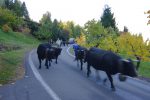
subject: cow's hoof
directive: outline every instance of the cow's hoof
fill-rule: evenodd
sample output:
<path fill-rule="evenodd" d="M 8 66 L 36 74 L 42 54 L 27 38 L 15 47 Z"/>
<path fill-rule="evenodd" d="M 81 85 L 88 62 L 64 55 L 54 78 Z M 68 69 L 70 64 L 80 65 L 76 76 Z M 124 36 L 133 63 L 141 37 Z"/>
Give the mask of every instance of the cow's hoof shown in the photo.
<path fill-rule="evenodd" d="M 87 74 L 88 79 L 89 78 L 89 74 Z"/>
<path fill-rule="evenodd" d="M 112 91 L 116 91 L 116 89 L 115 88 L 111 88 Z"/>
<path fill-rule="evenodd" d="M 49 69 L 49 67 L 46 67 L 46 69 Z"/>
<path fill-rule="evenodd" d="M 119 76 L 118 77 L 121 82 L 122 82 L 126 81 L 127 77 L 123 75 L 119 74 Z"/>
<path fill-rule="evenodd" d="M 38 68 L 41 69 L 41 67 Z"/>
<path fill-rule="evenodd" d="M 103 81 L 103 83 L 106 83 L 107 82 L 107 78 L 106 77 Z"/>

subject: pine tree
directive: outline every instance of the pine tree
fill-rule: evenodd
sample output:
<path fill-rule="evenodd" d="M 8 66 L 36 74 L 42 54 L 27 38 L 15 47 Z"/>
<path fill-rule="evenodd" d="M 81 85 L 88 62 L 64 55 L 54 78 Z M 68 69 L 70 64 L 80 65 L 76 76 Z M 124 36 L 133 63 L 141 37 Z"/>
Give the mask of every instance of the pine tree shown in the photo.
<path fill-rule="evenodd" d="M 111 12 L 111 8 L 107 5 L 105 5 L 105 8 L 103 14 L 101 18 L 101 22 L 104 27 L 107 28 L 112 27 L 116 32 L 118 30 L 116 26 L 116 22 L 114 16 L 113 12 L 112 14 Z"/>
<path fill-rule="evenodd" d="M 14 0 L 13 7 L 9 10 L 12 10 L 18 17 L 22 17 L 23 15 L 22 14 L 21 5 L 22 5 L 21 1 L 17 0 Z"/>
<path fill-rule="evenodd" d="M 30 20 L 29 15 L 25 2 L 23 2 L 21 7 L 22 15 L 26 20 Z"/>
<path fill-rule="evenodd" d="M 4 2 L 2 6 L 5 8 L 10 9 L 8 10 L 12 10 L 13 6 L 13 0 L 4 0 Z"/>

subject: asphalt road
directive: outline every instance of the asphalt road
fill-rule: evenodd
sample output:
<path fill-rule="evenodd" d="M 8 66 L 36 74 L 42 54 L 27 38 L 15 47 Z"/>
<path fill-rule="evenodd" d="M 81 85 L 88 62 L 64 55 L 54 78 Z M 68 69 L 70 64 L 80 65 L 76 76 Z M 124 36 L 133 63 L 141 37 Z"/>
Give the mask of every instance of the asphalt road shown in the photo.
<path fill-rule="evenodd" d="M 98 72 L 98 76 L 94 69 L 92 69 L 92 74 L 88 79 L 86 76 L 86 64 L 83 65 L 85 65 L 82 72 L 80 69 L 77 65 L 77 62 L 73 61 L 75 59 L 67 53 L 67 51 L 68 47 L 63 47 L 62 46 L 63 50 L 58 60 L 58 64 L 55 64 L 53 60 L 52 65 L 48 70 L 44 65 L 44 61 L 43 60 L 42 67 L 39 71 L 38 67 L 39 65 L 37 57 L 36 50 L 34 50 L 26 55 L 25 64 L 26 73 L 23 79 L 19 80 L 16 82 L 12 84 L 7 85 L 0 87 L 0 100 L 150 100 L 150 83 L 136 79 L 128 78 L 129 79 L 125 82 L 120 82 L 118 79 L 117 75 L 113 76 L 114 82 L 115 88 L 116 86 L 116 90 L 115 92 L 111 91 L 109 81 L 107 81 L 105 85 L 101 80 L 100 82 L 100 75 L 103 80 L 106 76 L 104 72 Z"/>

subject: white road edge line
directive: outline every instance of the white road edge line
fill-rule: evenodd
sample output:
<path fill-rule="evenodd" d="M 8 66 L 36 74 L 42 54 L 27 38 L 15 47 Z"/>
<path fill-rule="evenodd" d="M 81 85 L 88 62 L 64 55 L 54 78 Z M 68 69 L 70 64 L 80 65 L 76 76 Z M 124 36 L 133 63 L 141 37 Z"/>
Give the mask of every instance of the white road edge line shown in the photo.
<path fill-rule="evenodd" d="M 32 50 L 29 55 L 29 63 L 32 70 L 36 78 L 41 84 L 47 92 L 53 99 L 54 100 L 61 100 L 57 94 L 53 91 L 43 79 L 42 77 L 37 70 L 34 65 L 31 58 L 31 54 L 33 53 L 33 50 Z"/>
<path fill-rule="evenodd" d="M 67 53 L 72 57 L 76 57 L 70 53 L 69 50 L 71 47 L 68 47 L 67 49 Z"/>

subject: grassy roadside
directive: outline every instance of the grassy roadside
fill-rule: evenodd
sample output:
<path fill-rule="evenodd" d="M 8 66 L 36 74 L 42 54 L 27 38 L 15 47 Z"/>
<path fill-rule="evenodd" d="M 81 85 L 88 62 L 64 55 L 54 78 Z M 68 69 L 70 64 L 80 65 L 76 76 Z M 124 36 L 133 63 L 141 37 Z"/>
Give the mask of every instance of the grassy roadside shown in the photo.
<path fill-rule="evenodd" d="M 74 55 L 74 51 L 72 47 L 70 47 L 69 52 Z"/>
<path fill-rule="evenodd" d="M 26 34 L 13 32 L 5 33 L 0 30 L 0 49 L 1 47 L 0 54 L 0 83 L 1 85 L 9 83 L 14 81 L 19 78 L 20 78 L 24 75 L 24 71 L 23 66 L 22 64 L 25 52 L 26 52 L 37 46 L 40 42 L 31 36 Z"/>
<path fill-rule="evenodd" d="M 142 61 L 139 68 L 139 75 L 143 76 L 144 77 L 150 78 L 150 62 L 146 62 Z"/>

